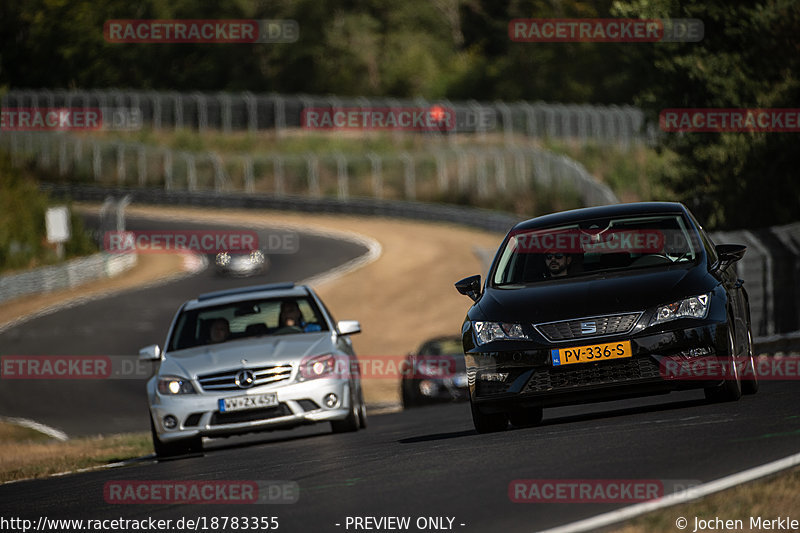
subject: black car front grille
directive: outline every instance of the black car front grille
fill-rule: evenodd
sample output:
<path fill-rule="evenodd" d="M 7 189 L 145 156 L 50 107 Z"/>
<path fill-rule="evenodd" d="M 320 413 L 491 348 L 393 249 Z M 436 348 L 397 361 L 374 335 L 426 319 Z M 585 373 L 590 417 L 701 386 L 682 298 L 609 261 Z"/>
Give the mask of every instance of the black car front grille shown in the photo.
<path fill-rule="evenodd" d="M 211 426 L 270 419 L 293 414 L 285 403 L 280 403 L 279 406 L 260 409 L 254 409 L 224 413 L 217 411 L 213 412 L 210 422 Z"/>
<path fill-rule="evenodd" d="M 581 364 L 571 365 L 560 368 L 545 368 L 535 371 L 529 380 L 525 388 L 525 392 L 545 392 L 555 390 L 586 386 L 619 383 L 660 377 L 659 365 L 649 357 L 636 358 L 592 364 Z"/>
<path fill-rule="evenodd" d="M 236 384 L 236 378 L 239 373 L 246 370 L 252 373 L 254 377 L 254 381 L 250 387 L 274 383 L 286 380 L 290 378 L 292 370 L 291 365 L 273 365 L 253 368 L 240 368 L 199 376 L 198 380 L 204 391 L 230 391 L 241 390 L 248 387 L 241 387 Z"/>
<path fill-rule="evenodd" d="M 552 342 L 619 334 L 624 334 L 632 329 L 641 313 L 627 313 L 623 314 L 584 318 L 562 321 L 538 324 L 534 326 L 547 340 Z"/>

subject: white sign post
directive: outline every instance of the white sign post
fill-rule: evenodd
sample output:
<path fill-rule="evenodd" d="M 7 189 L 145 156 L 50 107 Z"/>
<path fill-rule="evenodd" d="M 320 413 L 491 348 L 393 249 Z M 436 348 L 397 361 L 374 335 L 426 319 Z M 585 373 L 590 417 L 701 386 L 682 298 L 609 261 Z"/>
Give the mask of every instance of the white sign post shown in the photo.
<path fill-rule="evenodd" d="M 67 242 L 71 237 L 71 229 L 70 225 L 69 212 L 66 206 L 49 207 L 46 212 L 46 223 L 47 239 L 48 243 L 55 244 L 57 253 L 59 259 L 63 259 L 64 255 L 64 242 Z"/>

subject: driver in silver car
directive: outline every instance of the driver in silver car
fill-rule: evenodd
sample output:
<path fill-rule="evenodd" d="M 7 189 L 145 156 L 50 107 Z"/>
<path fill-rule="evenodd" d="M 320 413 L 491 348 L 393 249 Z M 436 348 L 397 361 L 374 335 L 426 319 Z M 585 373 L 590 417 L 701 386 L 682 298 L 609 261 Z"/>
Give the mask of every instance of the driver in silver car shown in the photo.
<path fill-rule="evenodd" d="M 279 315 L 278 326 L 279 330 L 286 328 L 296 328 L 304 332 L 319 331 L 322 330 L 318 324 L 307 324 L 304 319 L 302 312 L 296 300 L 286 300 L 281 303 Z"/>

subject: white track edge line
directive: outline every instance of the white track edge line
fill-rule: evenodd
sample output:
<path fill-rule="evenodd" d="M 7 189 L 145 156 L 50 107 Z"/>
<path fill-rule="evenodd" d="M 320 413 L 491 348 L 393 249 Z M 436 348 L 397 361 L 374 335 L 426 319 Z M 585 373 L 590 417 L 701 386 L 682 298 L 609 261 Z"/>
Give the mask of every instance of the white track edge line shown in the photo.
<path fill-rule="evenodd" d="M 699 499 L 705 496 L 760 478 L 800 465 L 800 452 L 778 460 L 755 467 L 712 481 L 693 487 L 684 493 L 678 493 L 653 501 L 641 503 L 585 519 L 548 529 L 539 531 L 539 533 L 574 533 L 592 530 L 636 517 L 649 512 Z"/>

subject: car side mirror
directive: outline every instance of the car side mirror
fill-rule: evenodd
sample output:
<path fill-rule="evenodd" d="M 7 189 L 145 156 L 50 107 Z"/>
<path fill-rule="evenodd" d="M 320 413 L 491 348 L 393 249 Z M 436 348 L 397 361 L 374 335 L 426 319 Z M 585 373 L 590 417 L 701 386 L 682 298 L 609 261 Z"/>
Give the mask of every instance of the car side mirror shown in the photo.
<path fill-rule="evenodd" d="M 337 329 L 341 335 L 348 335 L 360 333 L 361 329 L 360 322 L 355 320 L 342 320 L 337 322 Z"/>
<path fill-rule="evenodd" d="M 732 264 L 742 259 L 745 254 L 747 247 L 743 245 L 733 244 L 721 244 L 714 246 L 718 256 L 718 264 L 716 270 L 719 271 L 723 271 L 729 267 Z"/>
<path fill-rule="evenodd" d="M 139 354 L 139 359 L 143 361 L 156 361 L 161 359 L 161 350 L 158 345 L 154 344 L 140 349 Z"/>
<path fill-rule="evenodd" d="M 480 275 L 474 275 L 463 279 L 455 283 L 455 286 L 459 293 L 467 296 L 476 302 L 477 302 L 481 295 L 481 286 Z"/>

